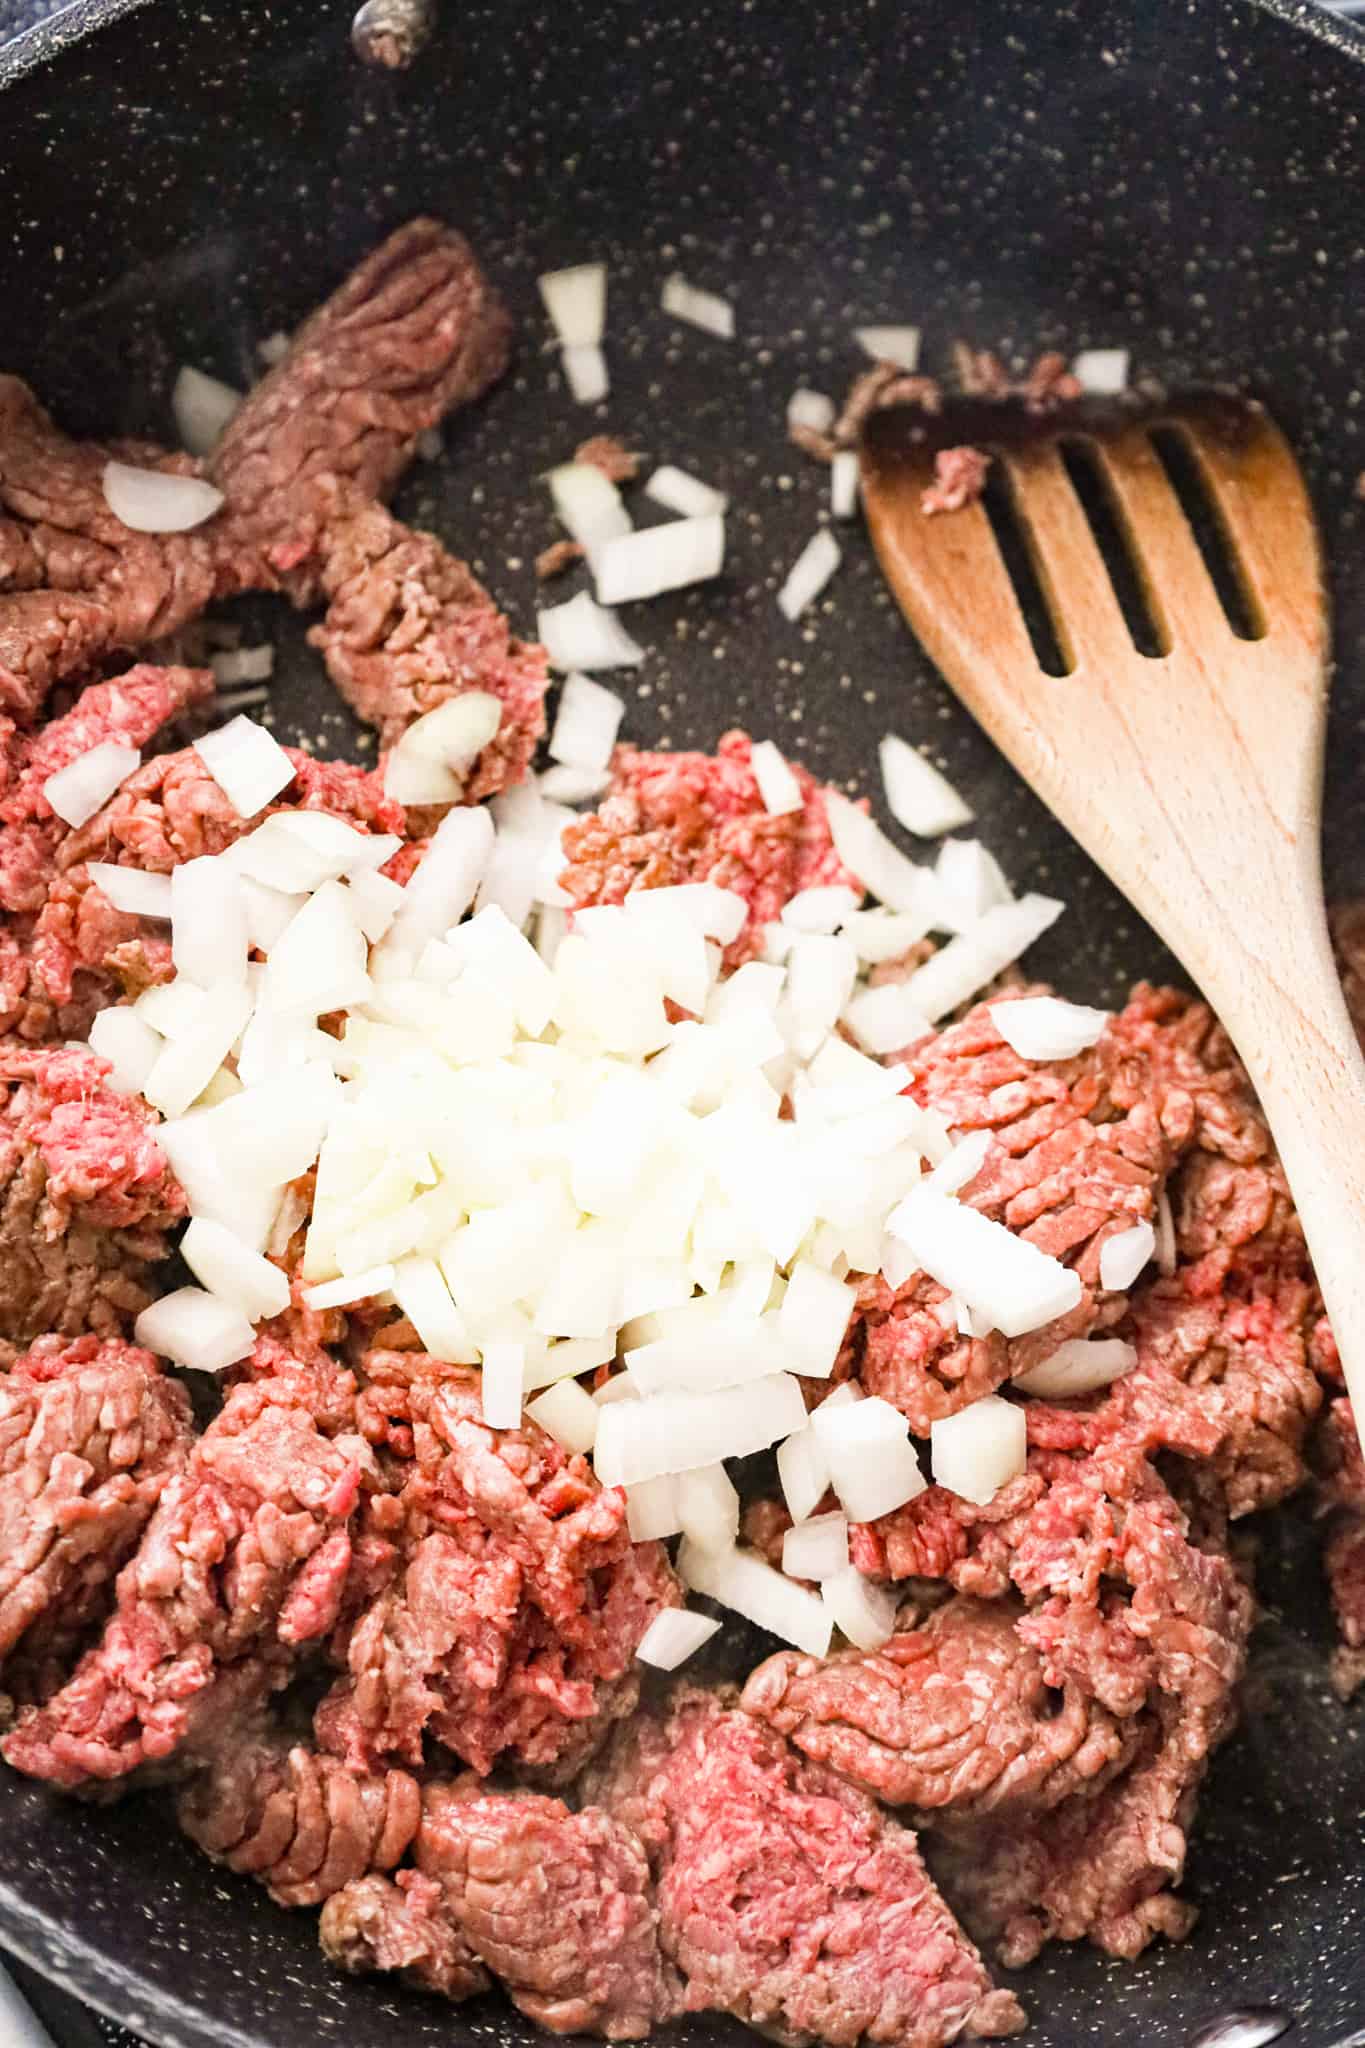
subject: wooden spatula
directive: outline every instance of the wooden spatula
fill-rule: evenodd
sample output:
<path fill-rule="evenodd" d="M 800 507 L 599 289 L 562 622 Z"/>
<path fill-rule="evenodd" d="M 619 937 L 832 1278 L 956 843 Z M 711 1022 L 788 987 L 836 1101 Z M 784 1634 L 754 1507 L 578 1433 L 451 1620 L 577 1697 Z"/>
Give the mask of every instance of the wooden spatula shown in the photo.
<path fill-rule="evenodd" d="M 1143 420 L 1086 410 L 1039 420 L 998 405 L 938 420 L 897 408 L 869 421 L 861 465 L 865 510 L 884 571 L 907 620 L 953 689 L 1046 803 L 1178 955 L 1229 1030 L 1265 1108 L 1301 1217 L 1360 1423 L 1365 1426 L 1365 1069 L 1333 965 L 1323 906 L 1319 851 L 1321 778 L 1328 679 L 1328 628 L 1320 551 L 1309 498 L 1290 447 L 1260 407 L 1212 395 L 1178 402 Z M 983 501 L 931 518 L 920 508 L 938 449 L 963 440 L 990 452 L 993 490 L 1008 492 L 1009 514 L 993 518 Z M 1180 454 L 1216 516 L 1253 638 L 1234 632 L 1160 448 Z M 1126 621 L 1085 501 L 1087 474 L 1102 497 L 1141 585 L 1159 653 L 1141 654 Z M 1011 523 L 1028 551 L 1066 673 L 1044 671 L 1006 563 Z"/>

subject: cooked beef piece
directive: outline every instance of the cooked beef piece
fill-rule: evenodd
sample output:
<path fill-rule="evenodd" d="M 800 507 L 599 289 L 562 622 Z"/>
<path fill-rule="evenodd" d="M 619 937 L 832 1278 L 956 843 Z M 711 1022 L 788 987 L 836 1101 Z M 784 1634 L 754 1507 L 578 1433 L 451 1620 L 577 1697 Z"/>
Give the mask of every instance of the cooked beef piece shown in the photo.
<path fill-rule="evenodd" d="M 411 458 L 417 438 L 454 408 L 477 399 L 505 370 L 510 354 L 511 320 L 464 237 L 435 219 L 417 218 L 390 235 L 297 331 L 284 358 L 249 394 L 214 451 L 209 468 L 229 504 L 217 527 L 221 590 L 287 586 L 300 601 L 306 601 L 299 565 L 326 554 L 323 529 L 334 513 L 337 485 L 349 486 L 358 500 L 387 497 Z"/>
<path fill-rule="evenodd" d="M 324 1436 L 306 1404 L 303 1383 L 285 1376 L 236 1386 L 193 1450 L 188 1470 L 168 1483 L 135 1556 L 119 1576 L 116 1608 L 100 1643 L 84 1657 L 68 1684 L 42 1707 L 23 1717 L 2 1750 L 14 1767 L 68 1787 L 123 1777 L 145 1763 L 161 1763 L 197 1740 L 221 1745 L 233 1714 L 257 1710 L 262 1696 L 288 1679 L 300 1648 L 322 1640 L 335 1623 L 352 1555 L 348 1525 L 371 1454 L 356 1435 Z"/>
<path fill-rule="evenodd" d="M 655 1612 L 682 1599 L 662 1546 L 630 1543 L 621 1491 L 600 1489 L 584 1459 L 570 1457 L 532 1422 L 508 1432 L 483 1424 L 477 1376 L 408 1353 L 367 1354 L 360 1423 L 373 1442 L 413 1458 L 399 1497 L 406 1544 L 401 1575 L 359 1615 L 343 1648 L 349 1672 L 322 1704 L 316 1720 L 321 1745 L 360 1768 L 388 1761 L 421 1762 L 424 1732 L 436 1736 L 483 1775 L 503 1760 L 571 1776 L 616 1717 L 631 1711 L 637 1695 L 634 1649 Z"/>
<path fill-rule="evenodd" d="M 750 919 L 725 956 L 731 968 L 753 955 L 761 944 L 761 930 L 800 889 L 841 882 L 861 891 L 859 883 L 841 866 L 830 836 L 823 791 L 800 765 L 791 764 L 803 792 L 803 808 L 787 815 L 771 816 L 764 806 L 750 762 L 751 741 L 738 731 L 724 735 L 714 756 L 695 753 L 648 753 L 629 746 L 618 747 L 613 760 L 611 790 L 599 808 L 564 831 L 567 865 L 559 881 L 576 906 L 619 903 L 634 889 L 708 880 L 742 895 L 750 906 Z"/>
<path fill-rule="evenodd" d="M 334 684 L 356 713 L 379 728 L 382 745 L 391 746 L 416 717 L 471 689 L 493 694 L 504 707 L 499 731 L 473 764 L 465 782 L 465 800 L 475 801 L 522 780 L 545 726 L 543 702 L 549 682 L 544 650 L 512 637 L 507 621 L 469 569 L 432 535 L 404 527 L 378 504 L 351 498 L 339 502 L 325 529 L 318 580 L 329 607 L 308 638 L 321 651 Z"/>
<path fill-rule="evenodd" d="M 934 481 L 921 495 L 921 511 L 926 517 L 958 511 L 982 496 L 992 456 L 974 447 L 965 445 L 940 449 L 935 456 Z"/>
<path fill-rule="evenodd" d="M 575 449 L 574 462 L 598 468 L 612 482 L 617 484 L 634 482 L 639 474 L 645 458 L 641 454 L 631 451 L 620 437 L 608 434 L 590 436 Z"/>
<path fill-rule="evenodd" d="M 178 1818 L 183 1831 L 214 1860 L 260 1879 L 277 1903 L 287 1907 L 316 1906 L 368 1872 L 393 1869 L 411 1844 L 421 1815 L 421 1796 L 416 1780 L 399 1769 L 373 1774 L 352 1772 L 338 1761 L 275 1735 L 247 1730 L 215 1747 L 204 1770 L 193 1778 L 179 1796 Z"/>
<path fill-rule="evenodd" d="M 184 1216 L 184 1199 L 155 1137 L 156 1116 L 137 1098 L 116 1094 L 103 1084 L 108 1065 L 84 1048 L 14 1049 L 0 1049 L 0 1340 L 24 1345 L 48 1333 L 117 1335 L 148 1300 L 148 1265 L 167 1256 L 166 1231 Z"/>
<path fill-rule="evenodd" d="M 1025 2018 L 1013 1993 L 992 1989 L 985 1968 L 926 1874 L 913 1834 L 885 1816 L 872 1800 L 827 1769 L 798 1757 L 776 1733 L 712 1694 L 682 1691 L 663 1720 L 642 1714 L 623 1727 L 584 1781 L 583 1795 L 634 1829 L 646 1847 L 657 1879 L 661 1947 L 684 1976 L 686 2010 L 720 2008 L 787 2041 L 819 2041 L 846 2048 L 863 2039 L 911 2048 L 936 2048 L 963 2035 L 994 2037 L 1019 2031 Z"/>
<path fill-rule="evenodd" d="M 914 1628 L 898 1633 L 876 1653 L 848 1650 L 823 1660 L 784 1651 L 757 1668 L 744 1688 L 741 1705 L 786 1736 L 799 1749 L 891 1806 L 914 1809 L 918 1824 L 929 1826 L 938 1814 L 1009 1814 L 1042 1812 L 1112 1770 L 1125 1753 L 1125 1735 L 1113 1716 L 1072 1680 L 1059 1692 L 1047 1686 L 1041 1657 L 1018 1634 L 1019 1605 L 960 1596 L 931 1612 Z"/>
<path fill-rule="evenodd" d="M 164 1376 L 151 1354 L 122 1342 L 87 1336 L 70 1343 L 45 1336 L 0 1378 L 0 1664 L 18 1649 L 27 1658 L 59 1659 L 75 1647 L 82 1632 L 101 1616 L 107 1588 L 133 1550 L 167 1480 L 184 1469 L 191 1441 L 189 1401 L 179 1383 Z"/>
<path fill-rule="evenodd" d="M 148 447 L 71 442 L 56 428 L 27 387 L 14 377 L 0 376 L 0 516 L 0 567 L 0 707 L 25 724 L 34 720 L 52 683 L 89 670 L 110 655 L 163 639 L 201 611 L 214 592 L 215 576 L 213 523 L 189 533 L 154 535 L 129 530 L 110 510 L 101 485 L 104 467 L 111 454 L 145 467 L 189 474 L 198 472 L 194 459 Z"/>
<path fill-rule="evenodd" d="M 832 440 L 835 447 L 849 447 L 857 444 L 867 419 L 874 412 L 899 403 L 917 407 L 930 414 L 937 414 L 943 405 L 941 388 L 935 379 L 905 372 L 900 365 L 879 360 L 858 375 L 849 390 L 833 430 Z"/>
<path fill-rule="evenodd" d="M 413 1986 L 458 2002 L 488 1988 L 490 1979 L 448 1913 L 443 1885 L 415 1870 L 403 1869 L 393 1878 L 371 1875 L 353 1880 L 324 1903 L 319 1929 L 322 1950 L 332 1962 L 350 1973 L 395 1972 Z"/>

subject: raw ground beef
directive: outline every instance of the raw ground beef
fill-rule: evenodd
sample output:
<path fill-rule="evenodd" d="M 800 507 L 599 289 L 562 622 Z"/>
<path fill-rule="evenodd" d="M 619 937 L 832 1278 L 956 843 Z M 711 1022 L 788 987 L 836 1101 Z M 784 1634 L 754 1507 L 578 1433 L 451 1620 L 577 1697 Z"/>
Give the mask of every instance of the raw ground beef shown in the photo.
<path fill-rule="evenodd" d="M 1056 1691 L 1045 1680 L 1042 1659 L 1021 1637 L 1016 1626 L 1023 1606 L 958 1595 L 871 1654 L 848 1649 L 824 1660 L 781 1652 L 756 1669 L 743 1690 L 742 1706 L 783 1734 L 811 1759 L 832 1766 L 871 1795 L 895 1807 L 914 1809 L 913 1824 L 928 1826 L 940 1814 L 998 1814 L 1043 1812 L 1114 1767 L 1124 1756 L 1126 1742 L 1118 1721 L 1072 1679 Z"/>
<path fill-rule="evenodd" d="M 726 952 L 727 966 L 734 967 L 758 950 L 761 925 L 777 917 L 783 905 L 799 890 L 830 884 L 850 885 L 861 896 L 861 887 L 840 863 L 830 836 L 823 791 L 799 764 L 790 763 L 802 790 L 802 809 L 776 817 L 766 812 L 750 762 L 751 741 L 738 730 L 722 737 L 715 756 L 692 753 L 649 753 L 624 745 L 613 756 L 611 789 L 599 809 L 566 828 L 562 839 L 568 863 L 559 880 L 576 906 L 620 903 L 631 890 L 708 880 L 742 895 L 750 908 L 749 922 Z"/>
<path fill-rule="evenodd" d="M 185 1214 L 184 1197 L 156 1140 L 156 1116 L 139 1098 L 116 1094 L 103 1084 L 108 1065 L 84 1048 L 21 1049 L 0 1046 L 0 1344 L 26 1344 L 49 1333 L 118 1335 L 150 1298 L 149 1267 L 169 1254 L 165 1234 Z"/>
<path fill-rule="evenodd" d="M 210 1857 L 236 1871 L 257 1877 L 281 1906 L 317 1906 L 357 1878 L 395 1867 L 412 1842 L 421 1816 L 421 1794 L 416 1780 L 403 1770 L 355 1773 L 336 1760 L 277 1735 L 248 1731 L 216 1748 L 205 1769 L 191 1780 L 179 1797 L 177 1812 L 182 1830 Z"/>
<path fill-rule="evenodd" d="M 848 2048 L 863 2039 L 911 2048 L 937 2048 L 960 2037 L 994 2037 L 1019 2031 L 1025 2020 L 1013 1993 L 992 1988 L 984 1966 L 928 1877 L 911 1834 L 835 1773 L 797 1757 L 777 1734 L 712 1694 L 683 1691 L 664 1719 L 639 1714 L 617 1734 L 609 1751 L 587 1774 L 582 1794 L 631 1828 L 644 1844 L 656 1875 L 661 1947 L 685 1980 L 685 2010 L 720 2008 L 789 2041 L 818 2040 Z"/>
<path fill-rule="evenodd" d="M 935 456 L 933 484 L 921 494 L 921 512 L 927 517 L 954 512 L 979 499 L 984 491 L 991 457 L 976 448 L 965 445 L 940 449 Z"/>
<path fill-rule="evenodd" d="M 1316 1436 L 1315 1456 L 1319 1509 L 1329 1517 L 1323 1559 L 1331 1601 L 1341 1641 L 1333 1661 L 1332 1678 L 1342 1698 L 1349 1697 L 1365 1678 L 1365 1463 L 1349 1399 L 1340 1396 L 1329 1403 Z"/>
<path fill-rule="evenodd" d="M 443 1885 L 415 1870 L 403 1868 L 392 1879 L 375 1873 L 352 1881 L 324 1903 L 319 1929 L 321 1946 L 328 1959 L 350 1974 L 394 1973 L 414 1987 L 457 2002 L 487 1989 L 491 1979 L 460 1933 L 447 1907 Z"/>
<path fill-rule="evenodd" d="M 412 1461 L 397 1482 L 404 1551 L 401 1574 L 356 1619 L 339 1651 L 348 1672 L 317 1711 L 321 1745 L 359 1769 L 390 1762 L 421 1764 L 424 1734 L 436 1737 L 482 1774 L 502 1760 L 538 1769 L 554 1781 L 569 1778 L 638 1695 L 633 1652 L 653 1614 L 683 1597 L 661 1545 L 630 1543 L 621 1491 L 601 1489 L 584 1459 L 570 1457 L 529 1419 L 518 1431 L 493 1431 L 482 1422 L 478 1378 L 412 1353 L 368 1353 L 359 1423 L 372 1443 Z"/>
<path fill-rule="evenodd" d="M 150 1353 L 125 1343 L 88 1336 L 71 1343 L 45 1336 L 0 1378 L 0 1666 L 18 1650 L 26 1660 L 60 1659 L 101 1615 L 107 1588 L 134 1548 L 166 1482 L 185 1468 L 191 1442 L 189 1402 L 180 1383 L 166 1377 Z"/>
<path fill-rule="evenodd" d="M 86 1655 L 65 1687 L 19 1722 L 2 1751 L 15 1768 L 67 1787 L 120 1778 L 146 1764 L 162 1764 L 186 1744 L 220 1745 L 239 1716 L 288 1679 L 301 1649 L 320 1642 L 335 1625 L 351 1559 L 349 1524 L 372 1453 L 357 1435 L 325 1436 L 311 1410 L 315 1378 L 305 1369 L 238 1384 L 195 1446 L 186 1473 L 169 1481 L 135 1556 L 119 1576 L 115 1611 L 99 1644 Z"/>

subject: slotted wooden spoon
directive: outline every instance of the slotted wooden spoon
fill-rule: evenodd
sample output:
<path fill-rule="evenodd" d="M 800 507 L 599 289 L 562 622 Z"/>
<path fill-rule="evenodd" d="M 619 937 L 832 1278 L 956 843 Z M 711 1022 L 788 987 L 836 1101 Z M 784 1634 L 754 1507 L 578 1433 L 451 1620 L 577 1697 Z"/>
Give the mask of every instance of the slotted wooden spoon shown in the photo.
<path fill-rule="evenodd" d="M 1361 1425 L 1365 1425 L 1365 1069 L 1334 968 L 1323 905 L 1319 845 L 1329 637 L 1320 548 L 1309 498 L 1290 448 L 1262 408 L 1215 395 L 1181 400 L 1142 420 L 1089 409 L 1043 422 L 999 406 L 927 422 L 924 414 L 894 408 L 870 420 L 861 462 L 865 510 L 882 565 L 905 617 L 948 682 L 1028 782 L 1176 953 L 1224 1022 L 1260 1096 L 1293 1190 Z M 1045 673 L 985 504 L 930 518 L 920 509 L 938 448 L 967 440 L 991 452 L 993 488 L 1006 490 L 1068 673 Z M 1200 477 L 1239 582 L 1254 639 L 1234 632 L 1151 433 L 1174 434 Z M 1140 579 L 1161 653 L 1139 653 L 1065 455 L 1079 456 L 1101 488 Z"/>

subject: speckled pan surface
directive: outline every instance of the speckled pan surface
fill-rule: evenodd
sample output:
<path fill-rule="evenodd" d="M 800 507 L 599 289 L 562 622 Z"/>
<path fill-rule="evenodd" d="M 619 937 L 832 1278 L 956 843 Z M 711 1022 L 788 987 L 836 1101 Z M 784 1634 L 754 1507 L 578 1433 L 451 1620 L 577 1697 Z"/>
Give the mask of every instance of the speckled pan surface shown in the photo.
<path fill-rule="evenodd" d="M 1116 343 L 1169 382 L 1220 375 L 1265 391 L 1303 456 L 1322 512 L 1334 574 L 1339 668 L 1328 757 L 1328 868 L 1337 889 L 1365 886 L 1358 791 L 1365 766 L 1365 535 L 1352 484 L 1365 459 L 1358 323 L 1365 296 L 1365 41 L 1309 7 L 1226 0 L 1012 0 L 1010 5 L 870 0 L 845 11 L 758 0 L 677 9 L 645 0 L 446 2 L 435 47 L 406 77 L 363 72 L 335 0 L 147 0 L 87 42 L 68 42 L 69 16 L 1 59 L 0 352 L 79 430 L 163 429 L 172 367 L 185 358 L 244 382 L 259 338 L 296 319 L 382 230 L 423 208 L 465 225 L 524 321 L 518 367 L 485 409 L 451 427 L 446 461 L 414 472 L 399 505 L 468 555 L 521 625 L 533 627 L 533 557 L 552 532 L 534 477 L 586 430 L 541 339 L 535 273 L 591 254 L 609 259 L 612 395 L 602 421 L 733 493 L 724 585 L 650 608 L 628 730 L 643 741 L 707 745 L 736 720 L 796 751 L 819 773 L 870 791 L 876 737 L 889 726 L 934 746 L 1016 880 L 1057 890 L 1073 907 L 1037 959 L 1070 992 L 1094 1000 L 1170 963 L 946 696 L 889 606 L 860 532 L 814 621 L 788 628 L 772 603 L 778 581 L 819 518 L 826 476 L 784 444 L 782 406 L 797 381 L 839 391 L 857 365 L 849 330 L 864 320 L 921 319 L 931 368 L 955 334 L 1011 350 Z M 1243 1732 L 1220 1754 L 1207 1794 L 1188 1881 L 1205 1914 L 1192 1943 L 1128 1966 L 1062 1953 L 1020 1977 L 1039 2045 L 1181 2043 L 1229 2007 L 1277 2002 L 1298 2018 L 1292 2042 L 1327 2048 L 1365 2027 L 1365 1709 L 1339 1709 L 1324 1683 L 1325 1619 L 1307 1532 L 1283 1515 L 1262 1533 L 1268 1601 Z M 0 1780 L 0 1938 L 159 2042 L 382 2048 L 530 2038 L 525 2026 L 493 2003 L 457 2010 L 332 1978 L 316 1956 L 311 1915 L 287 1915 L 190 1855 L 153 1801 L 97 1812 Z M 256 615 L 282 646 L 278 728 L 337 751 L 356 739 L 303 647 L 301 623 L 271 609 Z M 670 325 L 657 309 L 659 281 L 672 268 L 735 298 L 740 338 L 728 345 Z M 707 2018 L 685 2030 L 695 2043 L 738 2042 L 742 2030 Z"/>

